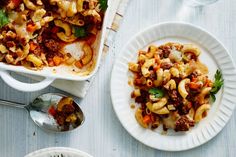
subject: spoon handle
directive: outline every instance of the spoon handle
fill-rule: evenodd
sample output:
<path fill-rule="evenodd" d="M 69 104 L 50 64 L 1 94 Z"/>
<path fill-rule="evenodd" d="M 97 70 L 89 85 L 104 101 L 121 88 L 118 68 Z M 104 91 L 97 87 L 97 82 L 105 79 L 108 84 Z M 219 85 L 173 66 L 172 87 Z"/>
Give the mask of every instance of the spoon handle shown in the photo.
<path fill-rule="evenodd" d="M 22 103 L 8 101 L 0 99 L 0 105 L 10 106 L 20 108 L 25 108 L 26 105 Z"/>

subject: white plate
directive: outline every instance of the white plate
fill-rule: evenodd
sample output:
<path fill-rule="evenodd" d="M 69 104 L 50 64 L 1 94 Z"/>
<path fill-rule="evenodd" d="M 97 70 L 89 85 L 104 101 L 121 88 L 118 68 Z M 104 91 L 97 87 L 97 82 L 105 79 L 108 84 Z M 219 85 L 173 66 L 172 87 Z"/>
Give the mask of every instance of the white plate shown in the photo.
<path fill-rule="evenodd" d="M 153 26 L 141 32 L 130 41 L 128 43 L 121 52 L 114 65 L 112 73 L 111 84 L 111 95 L 114 109 L 120 121 L 126 130 L 135 138 L 146 145 L 157 149 L 169 151 L 178 151 L 190 149 L 198 146 L 208 141 L 218 134 L 226 124 L 231 116 L 234 109 L 234 102 L 236 102 L 236 72 L 234 64 L 229 54 L 222 44 L 210 34 L 202 29 L 186 23 L 178 23 L 175 22 L 171 23 L 165 23 Z M 133 75 L 128 70 L 128 62 L 132 61 L 135 62 L 137 58 L 137 53 L 141 48 L 146 50 L 148 45 L 153 44 L 161 45 L 167 42 L 193 43 L 198 46 L 203 51 L 199 59 L 209 67 L 209 76 L 213 79 L 216 69 L 221 69 L 223 74 L 224 82 L 224 87 L 217 95 L 217 101 L 212 106 L 207 117 L 205 118 L 197 125 L 189 131 L 185 133 L 176 132 L 168 130 L 168 134 L 166 135 L 161 134 L 163 128 L 161 127 L 154 131 L 140 127 L 135 118 L 134 113 L 135 110 L 130 108 L 130 104 L 134 101 L 129 97 L 133 88 L 128 85 L 128 78 Z"/>
<path fill-rule="evenodd" d="M 39 150 L 38 150 L 27 155 L 24 157 L 92 157 L 92 156 L 86 153 L 79 150 L 74 149 L 70 148 L 62 147 L 50 147 L 52 148 L 47 148 Z"/>

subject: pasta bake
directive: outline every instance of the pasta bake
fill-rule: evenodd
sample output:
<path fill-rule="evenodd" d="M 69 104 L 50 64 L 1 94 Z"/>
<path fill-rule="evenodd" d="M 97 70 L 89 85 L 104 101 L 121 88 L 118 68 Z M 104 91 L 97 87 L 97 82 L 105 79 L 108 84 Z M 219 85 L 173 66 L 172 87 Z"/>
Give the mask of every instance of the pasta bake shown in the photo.
<path fill-rule="evenodd" d="M 0 62 L 4 62 L 8 64 L 17 65 L 22 65 L 28 68 L 37 70 L 47 66 L 52 67 L 62 65 L 72 65 L 79 69 L 82 69 L 91 63 L 96 53 L 92 47 L 102 26 L 104 14 L 107 7 L 107 0 L 5 0 L 0 2 Z M 83 52 L 80 58 L 76 58 L 69 52 L 65 52 L 63 48 L 67 45 L 75 42 L 81 42 L 81 48 Z"/>
<path fill-rule="evenodd" d="M 220 89 L 223 84 L 222 74 L 218 69 L 216 73 L 214 82 L 208 76 L 208 69 L 199 59 L 201 52 L 199 48 L 192 44 L 168 43 L 158 46 L 150 45 L 147 51 L 140 50 L 138 53 L 138 58 L 137 62 L 130 62 L 128 68 L 134 74 L 133 79 L 134 90 L 131 94 L 131 96 L 138 105 L 135 112 L 135 117 L 137 121 L 142 127 L 154 129 L 163 124 L 163 130 L 173 129 L 176 131 L 187 131 L 197 123 L 207 116 L 207 112 L 211 106 L 211 102 L 215 101 L 215 95 Z"/>

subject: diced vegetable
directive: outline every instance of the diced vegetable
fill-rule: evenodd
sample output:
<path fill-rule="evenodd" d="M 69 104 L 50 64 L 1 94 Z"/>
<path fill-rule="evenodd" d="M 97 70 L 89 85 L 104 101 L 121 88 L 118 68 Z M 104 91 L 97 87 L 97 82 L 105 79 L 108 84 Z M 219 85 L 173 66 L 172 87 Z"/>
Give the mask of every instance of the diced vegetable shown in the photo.
<path fill-rule="evenodd" d="M 149 88 L 149 92 L 148 90 L 149 94 L 155 95 L 155 97 L 160 98 L 162 98 L 164 95 L 164 91 L 161 89 L 155 88 L 151 88 L 150 90 Z"/>
<path fill-rule="evenodd" d="M 36 25 L 32 24 L 28 24 L 26 29 L 27 29 L 28 32 L 34 32 L 36 29 L 37 28 Z"/>
<path fill-rule="evenodd" d="M 104 11 L 106 11 L 107 7 L 108 7 L 107 0 L 99 0 L 101 10 Z"/>
<path fill-rule="evenodd" d="M 81 60 L 77 60 L 75 63 L 75 66 L 78 68 L 82 68 L 83 66 L 81 62 L 79 61 Z"/>
<path fill-rule="evenodd" d="M 213 84 L 213 87 L 210 92 L 211 100 L 214 102 L 216 100 L 215 93 L 216 95 L 219 90 L 220 90 L 224 83 L 224 81 L 222 77 L 222 74 L 220 70 L 217 70 L 215 76 L 215 80 Z"/>
<path fill-rule="evenodd" d="M 0 28 L 1 28 L 10 22 L 9 21 L 9 20 L 6 13 L 2 10 L 0 10 Z"/>
<path fill-rule="evenodd" d="M 197 89 L 201 87 L 201 84 L 195 83 L 196 82 L 191 82 L 190 81 L 189 88 L 197 90 L 195 89 Z"/>
<path fill-rule="evenodd" d="M 85 28 L 86 27 L 74 27 L 74 31 L 76 31 L 74 33 L 75 37 L 81 38 L 86 36 L 87 34 Z"/>
<path fill-rule="evenodd" d="M 48 112 L 50 115 L 55 116 L 56 114 L 56 110 L 54 106 L 51 106 L 48 111 Z"/>
<path fill-rule="evenodd" d="M 62 58 L 57 56 L 54 56 L 53 59 L 54 65 L 58 66 L 59 65 L 62 63 Z"/>
<path fill-rule="evenodd" d="M 145 124 L 149 124 L 151 121 L 151 116 L 149 115 L 145 115 L 143 119 L 143 121 Z"/>
<path fill-rule="evenodd" d="M 30 50 L 33 51 L 37 48 L 37 45 L 35 43 L 31 42 L 30 45 Z"/>

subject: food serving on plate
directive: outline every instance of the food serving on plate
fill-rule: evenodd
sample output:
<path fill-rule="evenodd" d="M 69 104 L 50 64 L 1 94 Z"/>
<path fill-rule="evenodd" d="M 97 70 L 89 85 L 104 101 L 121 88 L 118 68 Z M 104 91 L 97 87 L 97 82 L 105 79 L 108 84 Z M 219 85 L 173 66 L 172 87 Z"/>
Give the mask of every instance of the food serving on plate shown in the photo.
<path fill-rule="evenodd" d="M 138 59 L 137 63 L 129 63 L 129 69 L 134 75 L 133 83 L 134 89 L 131 95 L 139 105 L 136 110 L 135 115 L 136 120 L 142 127 L 154 129 L 163 124 L 163 130 L 167 131 L 170 128 L 176 131 L 187 131 L 197 123 L 207 116 L 207 112 L 210 108 L 210 104 L 216 100 L 215 95 L 220 89 L 223 84 L 222 74 L 218 69 L 216 73 L 214 83 L 208 76 L 208 69 L 199 59 L 201 52 L 199 48 L 192 44 L 168 43 L 157 47 L 153 45 L 149 46 L 148 51 L 138 51 Z"/>
<path fill-rule="evenodd" d="M 37 70 L 47 66 L 53 67 L 63 64 L 75 66 L 80 69 L 90 65 L 96 53 L 94 51 L 92 46 L 95 41 L 98 34 L 101 29 L 103 21 L 104 13 L 107 7 L 107 0 L 0 0 L 0 7 L 0 62 L 5 62 L 14 65 L 22 65 L 28 68 Z M 83 51 L 83 55 L 77 60 L 70 52 L 64 52 L 64 46 L 75 42 L 81 42 L 81 48 Z"/>

